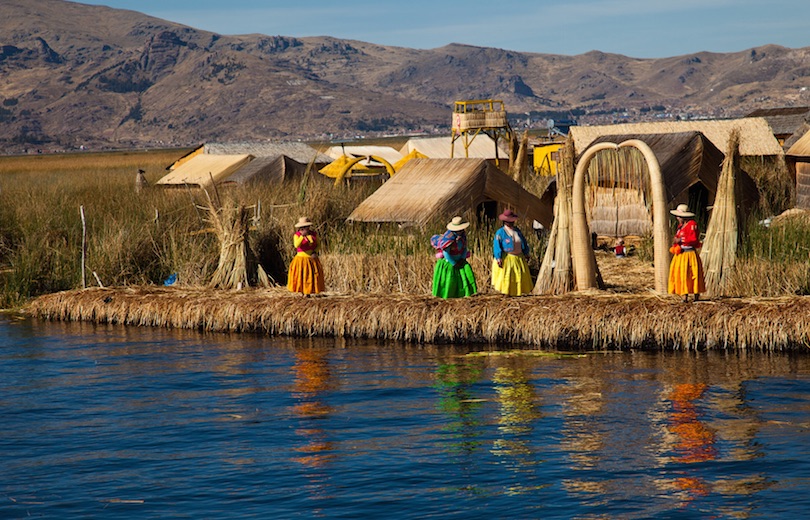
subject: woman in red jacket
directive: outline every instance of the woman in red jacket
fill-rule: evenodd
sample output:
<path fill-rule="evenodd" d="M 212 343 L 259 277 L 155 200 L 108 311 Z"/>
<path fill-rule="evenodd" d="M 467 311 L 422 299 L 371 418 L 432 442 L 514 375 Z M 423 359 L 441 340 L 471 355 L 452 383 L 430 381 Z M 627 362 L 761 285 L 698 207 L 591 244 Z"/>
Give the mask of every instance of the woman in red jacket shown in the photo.
<path fill-rule="evenodd" d="M 673 245 L 671 249 L 673 256 L 670 267 L 668 286 L 668 292 L 682 296 L 684 302 L 688 302 L 688 295 L 692 294 L 694 301 L 698 301 L 700 293 L 705 292 L 705 285 L 703 267 L 697 251 L 702 245 L 699 239 L 699 232 L 697 224 L 693 218 L 695 214 L 689 210 L 687 204 L 679 204 L 677 209 L 669 211 L 678 220 L 678 227 L 673 240 Z"/>

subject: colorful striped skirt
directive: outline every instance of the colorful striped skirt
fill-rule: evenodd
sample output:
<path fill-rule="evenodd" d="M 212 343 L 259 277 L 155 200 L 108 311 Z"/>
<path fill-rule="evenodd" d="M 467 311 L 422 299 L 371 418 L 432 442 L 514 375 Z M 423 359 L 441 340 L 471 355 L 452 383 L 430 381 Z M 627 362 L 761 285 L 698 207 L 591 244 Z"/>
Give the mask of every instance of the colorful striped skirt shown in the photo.
<path fill-rule="evenodd" d="M 454 298 L 471 296 L 477 293 L 477 286 L 472 268 L 466 261 L 460 261 L 454 266 L 443 258 L 436 261 L 434 272 L 432 294 L 442 298 Z"/>
<path fill-rule="evenodd" d="M 671 262 L 670 267 L 668 285 L 668 293 L 683 296 L 689 294 L 699 294 L 705 292 L 705 286 L 703 266 L 700 258 L 695 250 L 690 250 L 674 255 Z"/>
<path fill-rule="evenodd" d="M 287 286 L 289 291 L 305 294 L 316 294 L 325 291 L 325 285 L 323 271 L 319 258 L 300 253 L 293 258 L 289 268 Z"/>
<path fill-rule="evenodd" d="M 517 296 L 531 293 L 533 289 L 533 285 L 528 265 L 524 256 L 520 256 L 511 254 L 507 254 L 503 261 L 503 267 L 499 266 L 496 260 L 493 260 L 492 269 L 492 285 L 498 291 L 504 294 L 512 296 Z"/>

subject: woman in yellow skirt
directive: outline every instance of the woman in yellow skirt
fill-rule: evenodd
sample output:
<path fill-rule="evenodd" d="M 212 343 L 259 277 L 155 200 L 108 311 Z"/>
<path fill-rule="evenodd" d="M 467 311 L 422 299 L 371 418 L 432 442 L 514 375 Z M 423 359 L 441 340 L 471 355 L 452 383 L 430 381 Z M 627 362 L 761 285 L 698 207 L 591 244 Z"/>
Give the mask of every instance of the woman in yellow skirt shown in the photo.
<path fill-rule="evenodd" d="M 698 300 L 701 293 L 705 291 L 704 273 L 702 263 L 697 251 L 702 245 L 699 239 L 699 233 L 697 225 L 693 218 L 695 214 L 691 212 L 686 204 L 679 204 L 677 209 L 669 211 L 678 220 L 678 227 L 673 240 L 673 245 L 671 249 L 673 256 L 670 267 L 668 286 L 668 293 L 682 296 L 684 302 L 688 302 L 688 296 L 692 293 L 694 301 Z"/>
<path fill-rule="evenodd" d="M 514 225 L 519 216 L 508 208 L 498 217 L 504 224 L 495 234 L 493 244 L 492 285 L 498 291 L 506 295 L 515 296 L 532 293 L 533 287 L 527 261 L 529 253 L 529 247 L 525 238 L 519 228 Z"/>
<path fill-rule="evenodd" d="M 325 285 L 322 266 L 318 257 L 318 240 L 317 233 L 311 229 L 312 224 L 307 217 L 301 217 L 295 225 L 296 231 L 294 235 L 294 245 L 296 249 L 296 254 L 289 267 L 287 287 L 289 291 L 307 295 L 319 293 L 325 291 Z"/>

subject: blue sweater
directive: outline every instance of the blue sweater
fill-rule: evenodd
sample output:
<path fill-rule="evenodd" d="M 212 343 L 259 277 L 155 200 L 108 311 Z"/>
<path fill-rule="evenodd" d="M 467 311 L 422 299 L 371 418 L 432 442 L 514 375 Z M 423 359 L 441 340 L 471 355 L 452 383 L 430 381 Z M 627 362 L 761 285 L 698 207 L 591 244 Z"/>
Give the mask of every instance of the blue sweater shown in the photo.
<path fill-rule="evenodd" d="M 501 260 L 506 257 L 507 254 L 516 254 L 529 255 L 529 246 L 523 234 L 517 227 L 513 227 L 514 230 L 520 238 L 521 242 L 521 252 L 514 251 L 515 246 L 514 241 L 509 235 L 504 227 L 502 227 L 496 231 L 493 243 L 493 253 L 496 260 Z"/>

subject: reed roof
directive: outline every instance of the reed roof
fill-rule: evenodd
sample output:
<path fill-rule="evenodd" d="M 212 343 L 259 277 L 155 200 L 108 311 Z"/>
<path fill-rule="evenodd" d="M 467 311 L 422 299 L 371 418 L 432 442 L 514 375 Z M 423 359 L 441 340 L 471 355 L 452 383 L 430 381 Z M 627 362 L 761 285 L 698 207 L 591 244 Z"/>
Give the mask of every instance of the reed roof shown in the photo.
<path fill-rule="evenodd" d="M 785 149 L 787 154 L 791 147 L 795 144 L 810 131 L 810 121 L 806 121 L 798 128 L 797 128 L 791 136 L 787 138 L 783 144 L 783 149 Z"/>
<path fill-rule="evenodd" d="M 599 137 L 609 135 L 665 134 L 669 133 L 700 132 L 718 149 L 725 155 L 730 133 L 735 127 L 740 129 L 740 154 L 744 156 L 783 156 L 784 152 L 779 144 L 766 120 L 760 117 L 745 118 L 725 120 L 706 120 L 659 122 L 588 126 L 572 126 L 569 135 L 574 139 L 576 152 L 580 154 L 592 144 Z"/>
<path fill-rule="evenodd" d="M 699 132 L 681 132 L 664 134 L 632 134 L 605 136 L 596 139 L 593 144 L 604 142 L 620 143 L 627 140 L 636 139 L 643 141 L 651 148 L 659 162 L 667 196 L 667 202 L 674 206 L 679 202 L 683 202 L 684 194 L 692 186 L 699 183 L 706 187 L 712 201 L 716 192 L 724 154 Z M 755 182 L 744 172 L 738 182 L 742 187 L 743 192 L 741 194 L 746 202 L 756 202 L 759 198 L 758 191 Z"/>
<path fill-rule="evenodd" d="M 548 228 L 553 220 L 553 207 L 526 190 L 506 174 L 484 159 L 413 159 L 404 165 L 401 170 L 358 206 L 347 219 L 348 221 L 404 223 L 423 226 L 436 217 L 448 218 L 475 208 L 481 203 L 488 201 L 496 201 L 502 206 L 514 209 L 521 217 L 536 220 Z"/>
<path fill-rule="evenodd" d="M 409 139 L 401 150 L 403 154 L 407 154 L 415 150 L 431 158 L 451 158 L 451 150 L 452 136 L 442 136 L 440 137 L 421 137 Z M 478 134 L 469 144 L 467 151 L 467 158 L 473 158 L 496 159 L 496 148 L 495 141 L 487 134 Z M 465 158 L 463 141 L 459 138 L 453 145 L 453 158 Z M 508 153 L 501 148 L 497 153 L 500 159 L 508 158 Z"/>
<path fill-rule="evenodd" d="M 308 164 L 303 164 L 285 155 L 273 157 L 258 157 L 243 166 L 226 178 L 219 181 L 223 184 L 234 184 L 239 185 L 257 183 L 278 183 L 290 178 L 301 176 L 306 170 Z"/>
<path fill-rule="evenodd" d="M 699 131 L 661 134 L 629 134 L 598 137 L 593 144 L 604 142 L 619 143 L 633 139 L 643 141 L 651 148 L 659 162 L 665 190 L 666 202 L 670 208 L 688 200 L 690 188 L 699 183 L 707 190 L 709 206 L 714 203 L 724 155 Z M 591 230 L 597 234 L 610 236 L 643 235 L 651 228 L 652 222 L 648 207 L 650 202 L 616 187 L 610 187 L 596 192 L 591 215 Z M 736 183 L 737 197 L 740 207 L 751 208 L 759 202 L 759 192 L 755 182 L 746 172 L 741 172 Z M 600 176 L 621 177 L 620 172 L 600 172 Z M 629 191 L 642 190 L 638 185 Z"/>
<path fill-rule="evenodd" d="M 221 155 L 199 154 L 191 158 L 157 181 L 156 185 L 173 186 L 195 185 L 200 186 L 210 186 L 212 182 L 217 183 L 223 180 L 253 159 L 250 154 L 230 155 Z"/>
<path fill-rule="evenodd" d="M 804 106 L 802 107 L 784 107 L 764 109 L 759 109 L 750 113 L 745 117 L 760 117 L 766 120 L 776 136 L 785 137 L 792 135 L 796 130 L 802 126 L 810 115 L 810 107 Z"/>
<path fill-rule="evenodd" d="M 787 152 L 788 156 L 796 158 L 801 158 L 810 159 L 810 132 L 807 132 L 792 145 Z"/>
<path fill-rule="evenodd" d="M 214 142 L 203 145 L 204 153 L 218 155 L 248 154 L 257 158 L 286 156 L 302 164 L 308 164 L 313 161 L 319 164 L 326 164 L 331 162 L 332 158 L 301 142 L 255 142 L 245 141 L 243 142 L 224 142 L 220 143 Z"/>
<path fill-rule="evenodd" d="M 170 165 L 166 170 L 173 170 L 198 155 L 208 154 L 215 155 L 242 155 L 247 154 L 257 158 L 262 157 L 276 158 L 283 155 L 303 164 L 309 164 L 314 158 L 316 164 L 323 165 L 331 162 L 332 158 L 301 142 L 288 142 L 243 141 L 237 142 L 207 143 L 199 146 Z"/>

